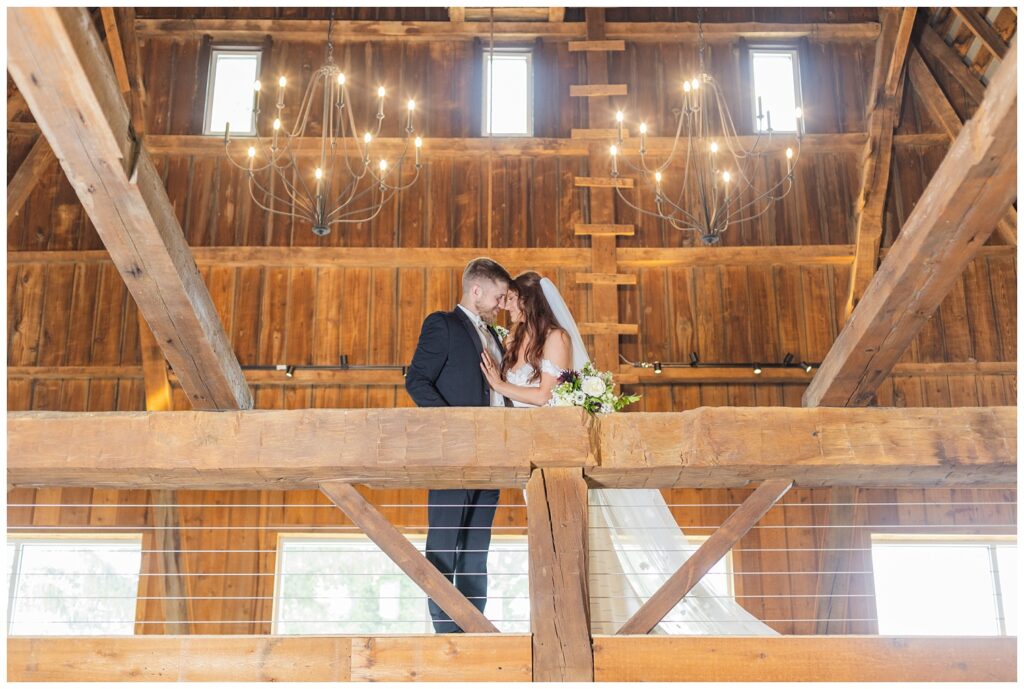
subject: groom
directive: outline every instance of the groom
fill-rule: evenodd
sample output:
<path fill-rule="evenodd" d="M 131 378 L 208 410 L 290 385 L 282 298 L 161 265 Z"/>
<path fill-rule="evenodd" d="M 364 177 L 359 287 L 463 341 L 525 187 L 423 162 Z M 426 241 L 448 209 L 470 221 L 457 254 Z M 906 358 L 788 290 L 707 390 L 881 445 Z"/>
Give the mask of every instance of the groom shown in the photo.
<path fill-rule="evenodd" d="M 494 361 L 501 362 L 504 351 L 493 324 L 504 303 L 511 277 L 501 265 L 488 258 L 477 258 L 468 264 L 463 272 L 461 301 L 452 312 L 433 312 L 424 321 L 416 350 L 406 376 L 406 388 L 416 405 L 422 407 L 467 406 L 513 406 L 489 387 L 480 366 L 482 352 L 486 349 Z M 429 490 L 426 558 L 482 612 L 486 604 L 487 582 L 487 558 L 495 509 L 499 496 L 499 490 L 448 490 Z M 463 632 L 432 599 L 427 604 L 437 633 L 459 633 Z"/>

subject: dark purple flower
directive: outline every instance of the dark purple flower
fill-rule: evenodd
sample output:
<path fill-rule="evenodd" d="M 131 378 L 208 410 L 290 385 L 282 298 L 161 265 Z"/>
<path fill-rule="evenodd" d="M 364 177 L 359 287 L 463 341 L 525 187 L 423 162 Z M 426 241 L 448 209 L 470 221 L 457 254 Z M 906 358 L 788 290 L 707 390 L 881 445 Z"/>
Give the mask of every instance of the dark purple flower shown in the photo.
<path fill-rule="evenodd" d="M 579 373 L 574 370 L 570 369 L 562 372 L 558 379 L 558 384 L 566 383 L 570 383 L 575 384 L 579 377 Z"/>

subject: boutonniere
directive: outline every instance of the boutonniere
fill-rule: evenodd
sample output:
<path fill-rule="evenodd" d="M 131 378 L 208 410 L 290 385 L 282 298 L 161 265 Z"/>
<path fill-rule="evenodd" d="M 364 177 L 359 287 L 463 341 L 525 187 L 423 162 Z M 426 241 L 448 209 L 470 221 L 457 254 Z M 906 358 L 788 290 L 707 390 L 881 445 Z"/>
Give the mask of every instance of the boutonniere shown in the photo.
<path fill-rule="evenodd" d="M 509 330 L 499 325 L 494 325 L 493 327 L 498 337 L 503 342 L 507 337 L 509 333 Z"/>

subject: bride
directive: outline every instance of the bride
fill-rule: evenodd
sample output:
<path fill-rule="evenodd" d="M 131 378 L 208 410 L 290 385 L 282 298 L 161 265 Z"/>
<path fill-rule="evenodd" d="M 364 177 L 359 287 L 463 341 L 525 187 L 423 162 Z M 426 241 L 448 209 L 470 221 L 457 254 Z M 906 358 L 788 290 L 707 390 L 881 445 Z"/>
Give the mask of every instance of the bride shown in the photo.
<path fill-rule="evenodd" d="M 589 491 L 590 597 L 593 634 L 614 634 L 636 611 L 685 561 L 693 552 L 658 489 L 593 489 Z M 581 368 L 589 359 L 576 323 L 554 283 L 535 272 L 526 271 L 514 279 L 505 300 L 512 328 L 505 342 L 506 355 L 499 366 L 484 352 L 481 367 L 491 387 L 519 407 L 546 406 L 563 370 Z M 655 629 L 654 633 L 681 635 L 774 635 L 774 631 L 730 598 L 702 580 Z"/>

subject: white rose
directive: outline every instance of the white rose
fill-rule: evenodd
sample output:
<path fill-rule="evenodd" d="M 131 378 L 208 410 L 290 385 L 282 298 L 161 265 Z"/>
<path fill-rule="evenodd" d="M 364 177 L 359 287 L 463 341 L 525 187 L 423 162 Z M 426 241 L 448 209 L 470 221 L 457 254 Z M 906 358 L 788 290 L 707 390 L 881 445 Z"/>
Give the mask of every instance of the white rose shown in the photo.
<path fill-rule="evenodd" d="M 582 391 L 589 396 L 598 397 L 605 393 L 606 387 L 605 383 L 599 378 L 595 376 L 588 376 L 583 379 L 581 386 Z"/>

